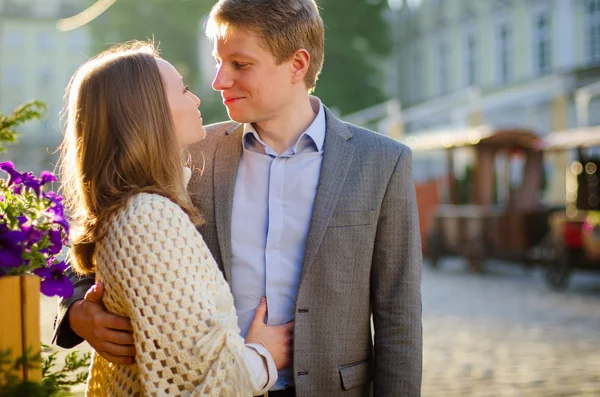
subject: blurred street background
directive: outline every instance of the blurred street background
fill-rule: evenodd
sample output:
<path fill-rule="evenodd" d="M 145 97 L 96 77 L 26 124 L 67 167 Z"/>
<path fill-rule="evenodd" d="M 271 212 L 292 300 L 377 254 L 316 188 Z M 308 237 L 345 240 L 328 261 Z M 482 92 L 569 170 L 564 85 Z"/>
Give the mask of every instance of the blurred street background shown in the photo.
<path fill-rule="evenodd" d="M 413 150 L 413 174 L 416 186 L 423 244 L 424 396 L 600 396 L 600 81 L 600 0 L 317 0 L 326 26 L 325 65 L 314 92 L 338 116 L 407 144 Z M 213 0 L 0 0 L 0 113 L 8 114 L 21 104 L 36 99 L 49 105 L 46 118 L 23 126 L 19 142 L 0 155 L 0 161 L 12 160 L 20 171 L 54 170 L 62 137 L 60 118 L 64 92 L 71 76 L 84 61 L 113 44 L 134 39 L 159 41 L 163 56 L 173 63 L 202 102 L 201 108 L 206 124 L 228 118 L 219 94 L 211 89 L 215 63 L 202 29 Z M 56 307 L 56 299 L 42 298 L 43 342 L 49 344 Z"/>

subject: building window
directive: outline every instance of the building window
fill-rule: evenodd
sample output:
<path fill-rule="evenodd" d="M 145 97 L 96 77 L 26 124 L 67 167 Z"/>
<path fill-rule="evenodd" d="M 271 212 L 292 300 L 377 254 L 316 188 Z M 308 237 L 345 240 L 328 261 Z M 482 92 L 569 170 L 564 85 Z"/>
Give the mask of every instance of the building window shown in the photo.
<path fill-rule="evenodd" d="M 5 85 L 10 88 L 20 88 L 23 83 L 23 76 L 22 69 L 18 66 L 14 65 L 10 65 L 6 67 L 5 81 Z"/>
<path fill-rule="evenodd" d="M 466 34 L 464 41 L 464 58 L 465 84 L 467 87 L 472 86 L 477 84 L 477 43 L 476 36 L 474 32 L 470 32 Z"/>
<path fill-rule="evenodd" d="M 39 88 L 43 89 L 47 89 L 51 87 L 52 82 L 53 78 L 53 72 L 51 68 L 49 67 L 45 67 L 41 69 L 40 69 L 38 73 L 38 81 L 37 83 Z"/>
<path fill-rule="evenodd" d="M 552 36 L 549 11 L 545 10 L 545 11 L 538 12 L 534 15 L 533 22 L 533 34 L 534 74 L 541 75 L 549 72 L 551 68 L 551 34 Z"/>
<path fill-rule="evenodd" d="M 8 48 L 15 49 L 21 48 L 23 45 L 23 37 L 20 33 L 12 31 L 10 31 L 6 34 L 5 39 L 5 43 Z"/>
<path fill-rule="evenodd" d="M 449 83 L 449 47 L 447 41 L 441 39 L 438 44 L 438 63 L 437 67 L 438 71 L 438 93 L 443 95 L 448 93 Z"/>
<path fill-rule="evenodd" d="M 588 61 L 595 62 L 600 61 L 600 0 L 588 0 L 586 7 L 586 48 Z"/>
<path fill-rule="evenodd" d="M 86 32 L 80 29 L 70 32 L 68 39 L 68 46 L 69 50 L 74 52 L 83 53 L 87 52 L 87 45 L 88 45 Z"/>
<path fill-rule="evenodd" d="M 409 86 L 410 98 L 411 102 L 418 102 L 422 97 L 422 69 L 424 66 L 422 62 L 421 53 L 417 46 L 412 47 L 412 55 L 410 61 L 409 72 Z"/>
<path fill-rule="evenodd" d="M 48 52 L 52 50 L 53 48 L 54 43 L 53 38 L 51 33 L 47 32 L 39 32 L 36 37 L 37 43 L 37 47 L 38 51 L 43 52 Z"/>
<path fill-rule="evenodd" d="M 512 51 L 512 34 L 510 25 L 506 22 L 505 22 L 498 25 L 496 33 L 496 60 L 497 80 L 499 84 L 509 84 L 511 77 Z"/>

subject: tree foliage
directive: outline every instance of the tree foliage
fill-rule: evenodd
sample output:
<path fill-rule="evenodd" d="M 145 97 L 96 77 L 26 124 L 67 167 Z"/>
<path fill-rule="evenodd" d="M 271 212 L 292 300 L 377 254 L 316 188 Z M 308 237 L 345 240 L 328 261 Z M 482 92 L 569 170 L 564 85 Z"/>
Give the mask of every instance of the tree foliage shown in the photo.
<path fill-rule="evenodd" d="M 29 121 L 43 118 L 46 114 L 47 108 L 45 104 L 39 101 L 31 101 L 19 106 L 12 114 L 8 115 L 0 114 L 0 152 L 4 152 L 7 150 L 3 145 L 17 142 L 19 135 L 16 128 Z"/>
<path fill-rule="evenodd" d="M 76 350 L 66 355 L 61 369 L 55 371 L 54 366 L 58 364 L 57 351 L 51 352 L 42 358 L 42 353 L 32 355 L 28 352 L 14 362 L 11 358 L 10 351 L 0 351 L 0 397 L 63 397 L 70 396 L 69 387 L 85 383 L 88 375 L 88 368 L 91 362 L 91 356 L 89 352 L 82 355 Z M 27 381 L 23 383 L 14 373 L 25 366 L 31 369 L 41 366 L 43 379 L 40 383 Z M 50 349 L 47 345 L 41 345 L 46 352 Z"/>
<path fill-rule="evenodd" d="M 389 25 L 385 22 L 383 14 L 388 9 L 387 0 L 319 0 L 318 2 L 325 25 L 325 60 L 322 74 L 318 82 L 315 93 L 329 106 L 338 108 L 343 115 L 383 102 L 387 99 L 383 90 L 384 84 L 382 72 L 383 59 L 390 53 L 392 46 Z"/>
<path fill-rule="evenodd" d="M 134 40 L 144 40 L 153 39 L 159 43 L 162 55 L 173 64 L 187 81 L 191 84 L 197 81 L 199 69 L 197 52 L 198 42 L 198 35 L 203 33 L 200 23 L 203 16 L 209 12 L 213 2 L 209 0 L 119 0 L 98 18 L 91 22 L 95 50 L 99 51 L 107 48 L 116 43 Z M 95 1 L 88 0 L 91 4 Z"/>

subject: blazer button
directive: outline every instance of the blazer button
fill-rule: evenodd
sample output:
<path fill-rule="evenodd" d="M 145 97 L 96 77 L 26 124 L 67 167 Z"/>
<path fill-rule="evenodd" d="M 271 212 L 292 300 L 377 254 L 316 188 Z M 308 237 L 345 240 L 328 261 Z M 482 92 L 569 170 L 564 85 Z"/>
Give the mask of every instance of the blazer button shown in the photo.
<path fill-rule="evenodd" d="M 308 313 L 309 311 L 309 309 L 298 309 L 298 313 Z"/>

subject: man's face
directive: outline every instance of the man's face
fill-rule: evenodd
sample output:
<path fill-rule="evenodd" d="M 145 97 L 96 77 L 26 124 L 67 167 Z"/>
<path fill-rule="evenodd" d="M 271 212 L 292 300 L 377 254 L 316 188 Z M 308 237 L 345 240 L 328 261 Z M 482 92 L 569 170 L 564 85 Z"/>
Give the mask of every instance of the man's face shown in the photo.
<path fill-rule="evenodd" d="M 232 120 L 243 123 L 262 122 L 276 118 L 290 101 L 293 95 L 292 89 L 297 89 L 292 82 L 292 64 L 290 60 L 277 65 L 277 60 L 267 49 L 262 46 L 259 37 L 253 32 L 243 29 L 239 29 L 234 32 L 228 33 L 227 38 L 215 41 L 213 53 L 217 63 L 217 70 L 215 78 L 212 84 L 213 89 L 221 92 L 224 104 L 227 108 L 229 116 Z"/>

